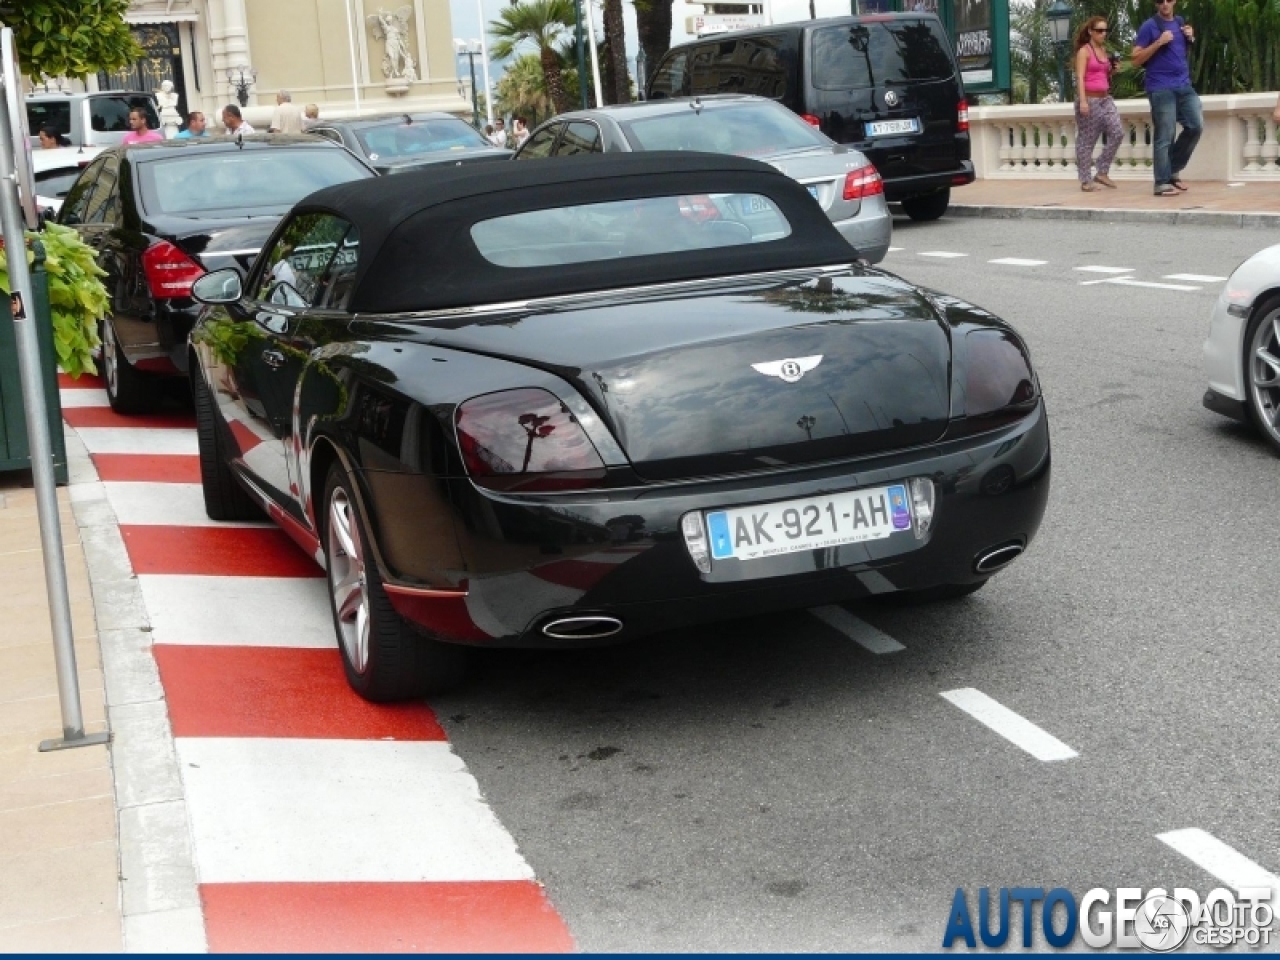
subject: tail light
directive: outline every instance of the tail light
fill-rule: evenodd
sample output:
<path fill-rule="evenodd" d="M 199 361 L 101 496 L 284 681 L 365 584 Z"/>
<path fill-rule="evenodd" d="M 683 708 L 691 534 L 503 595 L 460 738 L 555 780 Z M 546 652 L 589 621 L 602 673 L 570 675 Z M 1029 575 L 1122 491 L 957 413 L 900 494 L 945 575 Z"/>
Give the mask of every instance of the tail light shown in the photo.
<path fill-rule="evenodd" d="M 969 112 L 968 102 L 963 100 L 959 102 L 957 109 L 957 130 L 960 132 L 966 132 L 970 130 Z"/>
<path fill-rule="evenodd" d="M 799 116 L 803 121 L 815 127 L 820 127 L 820 119 L 816 116 L 809 114 L 803 114 Z"/>
<path fill-rule="evenodd" d="M 948 438 L 985 432 L 1016 421 L 1029 414 L 1038 395 L 1038 388 L 1025 347 L 1011 332 L 995 329 L 969 331 L 964 342 L 965 387 L 964 424 L 954 424 L 948 432 Z"/>
<path fill-rule="evenodd" d="M 875 167 L 869 163 L 849 172 L 845 179 L 843 194 L 843 200 L 856 200 L 885 193 L 882 179 Z"/>
<path fill-rule="evenodd" d="M 578 489 L 594 486 L 606 475 L 604 463 L 579 422 L 560 400 L 545 390 L 532 388 L 503 391 L 474 398 L 458 406 L 455 421 L 458 443 L 467 472 L 479 485 L 498 490 L 526 492 Z"/>
<path fill-rule="evenodd" d="M 148 247 L 142 255 L 143 270 L 153 297 L 159 299 L 190 297 L 193 283 L 206 272 L 202 267 L 177 247 L 165 240 Z"/>
<path fill-rule="evenodd" d="M 720 219 L 721 213 L 712 198 L 707 195 L 692 195 L 680 197 L 679 208 L 682 216 L 695 222 L 700 223 Z"/>

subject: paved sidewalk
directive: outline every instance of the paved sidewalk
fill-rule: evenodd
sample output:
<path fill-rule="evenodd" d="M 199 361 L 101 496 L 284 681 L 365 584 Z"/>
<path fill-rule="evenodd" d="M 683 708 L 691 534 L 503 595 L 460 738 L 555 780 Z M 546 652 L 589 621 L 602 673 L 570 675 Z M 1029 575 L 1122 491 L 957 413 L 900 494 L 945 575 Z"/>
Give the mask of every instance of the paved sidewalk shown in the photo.
<path fill-rule="evenodd" d="M 1234 184 L 1218 181 L 1187 181 L 1188 191 L 1175 197 L 1156 197 L 1150 179 L 1117 179 L 1117 188 L 1084 193 L 1076 180 L 993 180 L 982 180 L 953 190 L 949 215 L 991 218 L 1087 219 L 1139 221 L 1249 227 L 1280 228 L 1280 183 L 1253 182 Z"/>

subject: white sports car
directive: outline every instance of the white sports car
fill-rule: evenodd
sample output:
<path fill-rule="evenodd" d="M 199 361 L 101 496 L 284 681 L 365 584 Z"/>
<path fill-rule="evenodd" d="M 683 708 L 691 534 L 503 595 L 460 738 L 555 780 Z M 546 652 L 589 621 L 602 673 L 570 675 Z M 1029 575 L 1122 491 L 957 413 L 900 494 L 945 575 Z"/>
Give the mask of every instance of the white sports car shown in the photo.
<path fill-rule="evenodd" d="M 1280 244 L 1262 250 L 1247 260 L 1234 271 L 1213 308 L 1210 330 L 1204 349 L 1208 386 L 1203 401 L 1205 408 L 1244 422 L 1253 421 L 1276 451 L 1280 453 Z"/>

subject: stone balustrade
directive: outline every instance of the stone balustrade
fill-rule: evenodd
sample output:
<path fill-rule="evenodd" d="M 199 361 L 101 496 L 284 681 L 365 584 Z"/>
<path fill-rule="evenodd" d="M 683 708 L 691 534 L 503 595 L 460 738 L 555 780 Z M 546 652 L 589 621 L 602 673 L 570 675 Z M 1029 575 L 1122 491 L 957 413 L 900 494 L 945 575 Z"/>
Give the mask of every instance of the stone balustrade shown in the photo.
<path fill-rule="evenodd" d="M 978 179 L 1076 179 L 1076 128 L 1073 104 L 1029 104 L 970 108 L 973 157 Z M 1250 181 L 1280 181 L 1280 141 L 1273 115 L 1277 93 L 1203 96 L 1204 133 L 1184 176 L 1191 180 Z M 1149 105 L 1146 99 L 1116 100 L 1125 133 L 1110 175 L 1118 179 L 1150 179 L 1152 159 L 1152 132 Z"/>

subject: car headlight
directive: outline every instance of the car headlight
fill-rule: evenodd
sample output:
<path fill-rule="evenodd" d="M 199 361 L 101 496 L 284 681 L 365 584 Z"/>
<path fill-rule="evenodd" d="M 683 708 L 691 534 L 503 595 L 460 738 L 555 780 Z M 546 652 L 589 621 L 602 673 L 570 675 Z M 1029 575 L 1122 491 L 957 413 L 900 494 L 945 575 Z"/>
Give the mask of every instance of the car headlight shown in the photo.
<path fill-rule="evenodd" d="M 956 424 L 948 432 L 948 437 L 962 436 L 992 430 L 1021 418 L 1032 410 L 1039 395 L 1039 390 L 1026 348 L 1011 331 L 989 328 L 967 332 L 964 345 L 964 370 L 965 386 L 962 423 Z"/>

